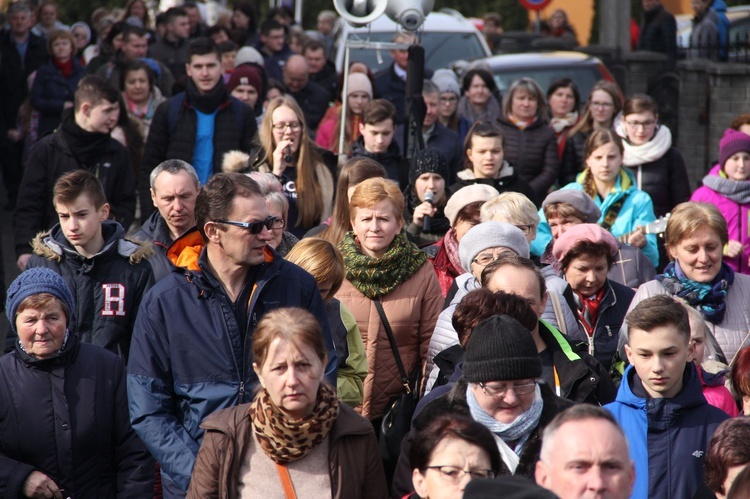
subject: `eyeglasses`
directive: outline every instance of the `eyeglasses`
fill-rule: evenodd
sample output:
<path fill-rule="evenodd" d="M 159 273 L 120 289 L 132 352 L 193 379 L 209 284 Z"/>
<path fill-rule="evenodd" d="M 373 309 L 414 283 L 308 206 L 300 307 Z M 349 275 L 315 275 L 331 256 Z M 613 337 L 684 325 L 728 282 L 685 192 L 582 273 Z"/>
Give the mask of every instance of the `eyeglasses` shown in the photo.
<path fill-rule="evenodd" d="M 277 131 L 281 132 L 285 131 L 287 127 L 293 132 L 297 132 L 301 130 L 302 126 L 301 122 L 293 122 L 291 123 L 282 123 L 272 124 L 272 128 Z"/>
<path fill-rule="evenodd" d="M 468 474 L 472 479 L 477 478 L 487 478 L 491 479 L 494 478 L 494 472 L 486 469 L 482 469 L 464 470 L 460 468 L 452 466 L 427 466 L 427 469 L 433 469 L 438 471 L 443 479 L 453 484 L 457 484 Z"/>
<path fill-rule="evenodd" d="M 602 102 L 591 102 L 590 105 L 592 107 L 603 108 L 607 108 L 614 107 L 614 103 Z"/>
<path fill-rule="evenodd" d="M 533 227 L 533 225 L 513 225 L 520 230 L 525 234 L 523 235 L 528 235 Z"/>
<path fill-rule="evenodd" d="M 440 97 L 439 100 L 440 103 L 455 103 L 458 101 L 458 97 L 454 96 L 449 96 L 451 97 Z"/>
<path fill-rule="evenodd" d="M 508 390 L 512 389 L 517 396 L 527 395 L 535 391 L 536 383 L 523 384 L 517 385 L 498 387 L 494 387 L 488 386 L 483 383 L 479 383 L 479 385 L 482 389 L 485 395 L 492 397 L 502 397 L 506 394 Z"/>
<path fill-rule="evenodd" d="M 475 257 L 472 261 L 472 263 L 475 263 L 481 266 L 486 266 L 492 262 L 509 253 L 507 251 L 503 251 L 497 254 L 485 253 L 481 253 Z"/>
<path fill-rule="evenodd" d="M 626 124 L 634 129 L 641 127 L 645 129 L 649 129 L 655 126 L 657 121 L 653 120 L 649 120 L 641 122 L 637 121 L 631 121 L 625 120 Z"/>
<path fill-rule="evenodd" d="M 283 228 L 286 222 L 282 219 L 278 219 L 275 217 L 270 216 L 263 221 L 249 222 L 245 222 L 222 220 L 213 220 L 214 223 L 221 223 L 247 229 L 251 234 L 256 235 L 261 233 L 264 227 L 269 230 L 279 228 Z"/>

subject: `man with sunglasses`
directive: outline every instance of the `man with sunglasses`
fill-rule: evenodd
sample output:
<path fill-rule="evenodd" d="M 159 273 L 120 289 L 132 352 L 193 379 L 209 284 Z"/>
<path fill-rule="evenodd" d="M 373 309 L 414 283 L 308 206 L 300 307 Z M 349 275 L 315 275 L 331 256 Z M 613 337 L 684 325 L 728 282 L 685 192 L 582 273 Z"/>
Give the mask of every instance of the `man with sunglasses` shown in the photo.
<path fill-rule="evenodd" d="M 336 354 L 330 337 L 324 304 L 314 278 L 300 268 L 282 259 L 268 244 L 273 237 L 271 230 L 281 225 L 281 221 L 269 215 L 265 200 L 257 183 L 240 173 L 220 173 L 210 178 L 197 196 L 195 208 L 196 227 L 185 233 L 172 244 L 167 253 L 176 267 L 172 273 L 158 282 L 144 298 L 135 325 L 128 369 L 128 389 L 131 419 L 134 428 L 161 466 L 164 498 L 185 497 L 203 432 L 199 425 L 204 418 L 217 410 L 251 401 L 258 379 L 253 369 L 252 338 L 255 327 L 267 311 L 282 307 L 302 307 L 313 313 L 322 324 L 328 352 L 327 379 L 335 386 Z"/>

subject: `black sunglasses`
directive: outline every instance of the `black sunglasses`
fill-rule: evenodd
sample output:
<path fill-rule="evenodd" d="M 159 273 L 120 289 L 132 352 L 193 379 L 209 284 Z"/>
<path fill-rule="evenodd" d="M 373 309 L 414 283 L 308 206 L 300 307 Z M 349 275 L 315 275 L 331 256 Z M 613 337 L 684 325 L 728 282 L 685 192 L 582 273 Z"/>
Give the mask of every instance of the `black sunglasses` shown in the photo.
<path fill-rule="evenodd" d="M 247 229 L 251 234 L 256 235 L 262 232 L 264 227 L 269 230 L 276 228 L 284 228 L 284 220 L 271 216 L 270 216 L 263 221 L 249 222 L 245 222 L 222 220 L 213 220 L 214 223 L 221 223 L 231 225 L 242 228 Z"/>

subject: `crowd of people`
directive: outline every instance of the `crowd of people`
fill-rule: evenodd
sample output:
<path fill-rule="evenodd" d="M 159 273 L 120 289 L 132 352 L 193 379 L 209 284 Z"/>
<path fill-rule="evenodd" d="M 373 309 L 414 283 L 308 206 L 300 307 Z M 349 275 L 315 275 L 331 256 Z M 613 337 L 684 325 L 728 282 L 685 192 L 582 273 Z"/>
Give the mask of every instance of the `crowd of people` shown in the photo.
<path fill-rule="evenodd" d="M 750 483 L 746 416 L 750 414 L 750 282 L 747 211 L 750 201 L 750 115 L 738 115 L 721 138 L 718 159 L 694 191 L 682 157 L 651 96 L 623 94 L 616 82 L 598 81 L 587 97 L 566 77 L 543 89 L 530 77 L 519 78 L 502 95 L 488 69 L 480 63 L 461 76 L 443 68 L 423 82 L 424 115 L 417 147 L 409 146 L 406 102 L 408 51 L 391 50 L 393 62 L 379 75 L 357 61 L 340 77 L 330 62 L 335 15 L 321 12 L 316 34 L 302 33 L 282 7 L 261 21 L 250 3 L 239 2 L 227 18 L 207 27 L 199 3 L 170 8 L 152 23 L 143 0 L 131 0 L 122 13 L 98 11 L 94 24 L 62 25 L 53 2 L 45 0 L 36 13 L 19 1 L 8 8 L 9 27 L 0 37 L 2 163 L 20 274 L 3 294 L 11 329 L 0 364 L 0 496 L 41 498 L 192 497 L 471 498 L 523 489 L 534 497 L 742 497 Z M 555 18 L 551 27 L 565 37 L 567 19 Z M 398 33 L 393 41 L 415 44 L 415 35 Z"/>

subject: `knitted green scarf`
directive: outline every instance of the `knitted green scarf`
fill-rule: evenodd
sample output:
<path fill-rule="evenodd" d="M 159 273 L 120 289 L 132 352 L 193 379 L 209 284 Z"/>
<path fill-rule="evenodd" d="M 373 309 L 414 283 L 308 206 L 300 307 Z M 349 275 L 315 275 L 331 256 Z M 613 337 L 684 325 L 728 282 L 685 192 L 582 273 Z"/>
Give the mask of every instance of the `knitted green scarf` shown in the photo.
<path fill-rule="evenodd" d="M 416 245 L 408 241 L 404 229 L 395 237 L 388 250 L 381 258 L 375 259 L 363 254 L 353 232 L 347 232 L 338 246 L 342 253 L 346 270 L 346 278 L 362 293 L 368 298 L 373 299 L 386 295 L 413 276 L 427 260 L 426 254 L 418 249 Z"/>

